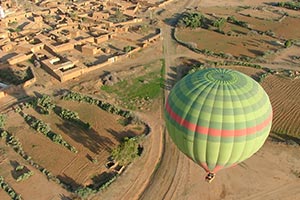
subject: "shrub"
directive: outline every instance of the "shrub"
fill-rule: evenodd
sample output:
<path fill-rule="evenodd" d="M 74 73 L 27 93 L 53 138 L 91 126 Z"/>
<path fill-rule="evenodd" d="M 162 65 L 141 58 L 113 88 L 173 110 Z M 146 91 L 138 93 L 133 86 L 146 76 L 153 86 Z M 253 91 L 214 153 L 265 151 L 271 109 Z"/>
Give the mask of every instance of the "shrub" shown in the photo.
<path fill-rule="evenodd" d="M 37 107 L 39 110 L 41 114 L 49 114 L 51 110 L 55 107 L 55 104 L 52 103 L 52 100 L 50 96 L 44 94 L 44 95 L 41 96 L 43 97 L 37 98 L 35 102 L 33 102 L 33 105 Z"/>
<path fill-rule="evenodd" d="M 70 110 L 66 109 L 63 108 L 59 114 L 60 117 L 67 120 L 79 120 L 79 116 L 78 113 Z"/>
<path fill-rule="evenodd" d="M 27 179 L 33 175 L 33 172 L 31 171 L 27 171 L 29 172 L 26 172 L 17 177 L 16 181 L 18 182 L 23 181 Z"/>
<path fill-rule="evenodd" d="M 18 171 L 20 171 L 24 169 L 24 166 L 22 165 L 18 165 L 15 170 Z"/>
<path fill-rule="evenodd" d="M 12 200 L 20 200 L 22 199 L 21 195 L 17 194 L 11 186 L 7 183 L 5 181 L 4 177 L 0 176 L 0 188 L 1 188 L 10 196 Z"/>
<path fill-rule="evenodd" d="M 190 28 L 194 29 L 200 27 L 201 27 L 202 22 L 204 17 L 200 12 L 186 12 L 188 13 L 184 13 L 182 17 L 179 20 L 177 26 L 179 27 Z"/>
<path fill-rule="evenodd" d="M 76 193 L 79 197 L 83 198 L 86 198 L 92 194 L 96 193 L 98 191 L 91 189 L 93 188 L 85 187 L 81 187 L 79 188 L 75 191 L 75 195 Z"/>
<path fill-rule="evenodd" d="M 1 130 L 4 126 L 6 121 L 6 116 L 2 114 L 0 114 L 0 128 Z"/>
<path fill-rule="evenodd" d="M 122 143 L 117 147 L 112 150 L 111 154 L 114 159 L 121 165 L 127 165 L 133 161 L 137 156 L 138 158 L 138 146 L 139 140 L 138 142 L 137 138 L 130 138 L 130 140 L 127 136 Z"/>
<path fill-rule="evenodd" d="M 284 44 L 285 48 L 288 48 L 292 46 L 293 44 L 292 40 L 286 40 Z"/>

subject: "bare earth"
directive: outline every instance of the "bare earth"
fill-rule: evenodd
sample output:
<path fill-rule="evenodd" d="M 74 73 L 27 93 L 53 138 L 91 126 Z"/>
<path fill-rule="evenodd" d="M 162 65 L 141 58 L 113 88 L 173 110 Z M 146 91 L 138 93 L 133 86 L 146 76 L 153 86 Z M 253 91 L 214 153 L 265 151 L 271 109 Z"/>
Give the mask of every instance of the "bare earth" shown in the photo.
<path fill-rule="evenodd" d="M 179 152 L 166 133 L 164 150 L 161 163 L 153 176 L 146 189 L 141 195 L 139 199 L 188 199 L 213 200 L 217 199 L 236 200 L 246 199 L 251 200 L 261 200 L 259 199 L 270 200 L 276 199 L 283 200 L 295 200 L 300 198 L 300 180 L 294 172 L 299 170 L 300 160 L 299 147 L 294 147 L 267 141 L 260 151 L 246 161 L 235 167 L 225 170 L 219 172 L 215 180 L 212 184 L 207 184 L 204 180 L 205 173 L 202 169 Z M 163 34 L 165 50 L 167 80 L 172 80 L 175 78 L 170 76 L 174 73 L 170 67 L 178 66 L 174 62 L 177 58 L 188 55 L 191 58 L 199 60 L 204 58 L 200 55 L 196 55 L 185 48 L 179 47 L 169 38 L 170 27 L 163 24 Z M 128 194 L 127 188 L 121 188 L 121 184 L 129 182 L 133 184 L 137 182 L 130 174 L 136 169 L 130 168 L 122 178 L 113 184 L 103 197 L 110 199 L 125 199 L 131 197 L 130 199 L 135 199 L 139 190 L 130 190 L 131 195 L 123 198 L 124 190 Z M 191 7 L 196 5 L 202 7 L 231 5 L 235 6 L 240 5 L 260 5 L 263 1 L 207 1 L 194 2 Z M 248 69 L 239 69 L 249 75 L 256 74 L 258 70 Z M 144 180 L 147 174 L 141 173 L 137 171 L 139 175 L 138 179 Z M 165 11 L 168 13 L 176 12 L 177 7 L 169 8 Z M 188 5 L 188 1 L 182 1 L 179 3 L 174 2 L 174 5 Z M 155 161 L 144 165 L 145 172 L 149 171 L 148 165 Z M 145 154 L 143 159 L 149 155 Z M 117 197 L 112 194 L 119 194 Z M 157 119 L 159 114 L 157 113 Z"/>
<path fill-rule="evenodd" d="M 268 140 L 259 152 L 246 161 L 234 167 L 219 172 L 213 183 L 207 184 L 204 180 L 205 173 L 203 169 L 184 156 L 174 145 L 165 130 L 162 109 L 163 102 L 157 102 L 157 109 L 151 112 L 138 113 L 142 119 L 150 125 L 151 133 L 143 143 L 144 150 L 143 155 L 127 168 L 123 174 L 106 190 L 91 198 L 95 200 L 103 199 L 108 200 L 122 199 L 127 200 L 135 199 L 156 200 L 164 199 L 181 200 L 275 200 L 300 200 L 300 180 L 295 171 L 300 171 L 300 160 L 299 147 L 278 143 Z M 84 153 L 75 158 L 70 156 L 64 149 L 52 145 L 52 150 L 48 140 L 36 134 L 31 141 L 26 141 L 25 135 L 34 134 L 29 132 L 25 134 L 18 134 L 27 151 L 34 156 L 43 165 L 43 158 L 38 156 L 42 148 L 31 146 L 34 142 L 47 144 L 48 156 L 53 152 L 64 152 L 64 158 L 69 160 L 59 168 L 55 166 L 56 162 L 46 164 L 57 175 L 76 175 L 75 180 L 83 185 L 90 175 L 90 169 L 95 171 L 100 170 L 87 160 L 86 153 L 96 156 L 101 154 L 106 160 L 107 152 L 101 153 L 92 150 L 78 142 L 74 143 L 79 150 L 85 149 Z M 299 80 L 295 81 L 286 80 L 280 81 L 272 76 L 265 79 L 263 86 L 269 94 L 275 111 L 274 126 L 281 120 L 292 122 L 299 121 L 299 103 L 296 104 L 299 94 L 294 92 L 299 90 Z M 36 200 L 42 199 L 49 200 L 63 199 L 62 195 L 70 196 L 67 192 L 53 182 L 47 181 L 43 175 L 26 165 L 22 159 L 12 150 L 8 150 L 11 158 L 25 165 L 35 172 L 34 176 L 25 182 L 26 187 L 22 187 L 22 183 L 17 185 L 13 179 L 6 179 L 18 193 L 29 195 L 23 199 Z M 175 43 L 171 38 L 172 27 L 159 21 L 162 30 L 164 51 L 163 55 L 166 62 L 166 75 L 168 90 L 180 76 L 176 71 L 178 58 L 185 57 L 201 61 L 208 59 L 202 55 L 198 55 Z M 231 6 L 248 5 L 257 6 L 267 2 L 274 2 L 274 0 L 227 0 L 177 0 L 170 4 L 162 14 L 161 19 L 165 17 L 171 17 L 173 13 L 182 12 L 187 8 L 200 7 Z M 143 64 L 147 61 L 161 58 L 161 49 L 160 44 L 144 51 L 125 63 L 121 63 L 114 66 L 106 67 L 102 69 L 111 71 L 130 66 Z M 9 160 L 7 160 L 0 165 L 0 169 L 9 169 L 2 173 L 5 177 L 10 177 L 11 168 Z M 250 75 L 256 74 L 258 70 L 239 68 L 244 73 Z M 0 190 L 0 200 L 10 199 L 7 194 Z M 71 169 L 66 163 L 75 163 L 81 169 Z M 287 109 L 283 113 L 293 111 L 291 115 L 281 114 L 280 107 Z M 294 101 L 282 103 L 285 98 L 292 97 Z M 91 79 L 92 74 L 82 77 L 82 81 Z M 61 86 L 62 88 L 75 84 L 71 81 Z M 299 131 L 299 126 L 291 127 L 287 124 L 287 128 Z M 72 137 L 61 133 L 68 141 L 72 141 Z M 47 152 L 43 149 L 43 155 L 47 156 Z M 280 84 L 275 91 L 273 86 Z M 5 146 L 2 140 L 0 147 Z M 40 92 L 50 92 L 46 89 Z M 279 67 L 275 63 L 272 67 Z M 20 126 L 29 127 L 21 123 Z M 30 131 L 28 127 L 23 131 Z M 99 123 L 93 126 L 101 126 Z M 150 55 L 145 57 L 144 53 Z M 62 131 L 55 128 L 57 132 Z M 48 188 L 42 191 L 41 188 Z M 117 142 L 112 139 L 114 144 Z"/>

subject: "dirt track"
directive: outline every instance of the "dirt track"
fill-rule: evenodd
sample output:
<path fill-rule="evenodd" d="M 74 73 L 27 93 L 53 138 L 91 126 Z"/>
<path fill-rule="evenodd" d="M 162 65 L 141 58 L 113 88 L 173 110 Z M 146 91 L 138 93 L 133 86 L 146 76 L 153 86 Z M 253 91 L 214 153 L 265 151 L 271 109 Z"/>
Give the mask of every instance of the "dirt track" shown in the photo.
<path fill-rule="evenodd" d="M 296 176 L 290 172 L 300 164 L 296 164 L 299 157 L 296 148 L 284 146 L 284 145 L 279 146 L 268 142 L 264 146 L 255 156 L 244 163 L 231 169 L 225 170 L 220 172 L 216 180 L 210 185 L 203 181 L 205 174 L 201 168 L 188 159 L 176 149 L 170 138 L 166 135 L 165 149 L 160 167 L 157 171 L 151 182 L 140 199 L 201 199 L 205 200 L 210 199 L 265 199 L 269 200 L 274 199 L 299 199 L 299 188 L 300 184 Z M 167 75 L 172 74 L 170 69 L 174 64 L 174 56 L 179 56 L 182 52 L 176 52 L 176 47 L 167 33 L 171 33 L 171 27 L 165 25 L 163 29 L 164 45 L 167 50 L 165 50 L 165 55 L 167 70 Z M 210 4 L 206 4 L 203 0 L 200 5 L 210 5 L 215 6 L 218 2 L 209 0 Z M 261 2 L 255 1 L 251 1 L 254 6 Z M 168 80 L 174 77 L 167 77 Z M 234 3 L 239 3 L 239 1 L 234 1 Z M 295 189 L 295 191 L 289 191 Z"/>
<path fill-rule="evenodd" d="M 247 161 L 233 168 L 222 171 L 218 174 L 215 181 L 211 184 L 207 184 L 204 180 L 205 172 L 198 166 L 188 159 L 181 153 L 177 149 L 166 133 L 165 138 L 165 146 L 162 146 L 163 142 L 163 131 L 164 129 L 161 109 L 158 108 L 156 113 L 151 113 L 140 116 L 151 126 L 152 131 L 146 140 L 144 145 L 145 149 L 143 156 L 128 167 L 124 174 L 105 191 L 92 199 L 96 200 L 101 199 L 149 199 L 153 200 L 166 199 L 194 199 L 207 200 L 224 199 L 229 200 L 233 199 L 240 200 L 272 200 L 276 199 L 283 200 L 295 200 L 300 199 L 300 181 L 290 170 L 300 170 L 300 161 L 299 148 L 271 142 L 267 142 L 259 152 Z M 178 48 L 175 42 L 170 39 L 171 27 L 165 24 L 162 25 L 163 31 L 164 45 L 168 79 L 172 80 L 175 78 L 170 76 L 174 72 L 169 68 L 176 65 L 175 58 L 186 55 L 194 55 L 191 57 L 202 57 L 190 52 L 187 53 L 186 49 L 182 47 Z M 205 0 L 200 1 L 192 0 L 183 0 L 173 5 L 168 7 L 166 15 L 179 11 L 178 6 L 183 8 L 195 5 L 203 7 L 225 4 L 232 5 L 246 5 L 245 1 L 232 0 L 226 1 L 215 0 L 217 1 Z M 263 1 L 253 1 L 246 0 L 247 3 L 251 2 L 251 5 L 256 5 Z M 160 164 L 158 164 L 161 154 L 162 158 Z"/>
<path fill-rule="evenodd" d="M 290 170 L 298 170 L 300 156 L 297 152 L 298 148 L 275 144 L 271 142 L 267 142 L 259 152 L 247 161 L 233 168 L 222 171 L 218 174 L 216 180 L 211 184 L 207 184 L 204 180 L 205 172 L 198 166 L 179 152 L 167 134 L 165 136 L 165 145 L 163 149 L 161 162 L 157 165 L 153 165 L 159 159 L 156 156 L 161 154 L 152 150 L 161 148 L 157 142 L 163 142 L 156 139 L 162 135 L 157 131 L 153 131 L 147 142 L 149 151 L 145 152 L 144 157 L 129 167 L 125 174 L 111 186 L 109 190 L 105 191 L 101 197 L 105 199 L 141 199 L 149 200 L 156 199 L 201 199 L 205 200 L 226 199 L 258 199 L 264 199 L 268 200 L 275 199 L 299 199 L 299 179 Z M 171 86 L 177 78 L 172 67 L 176 66 L 176 58 L 182 56 L 188 55 L 199 60 L 202 56 L 196 55 L 183 47 L 179 47 L 171 38 L 172 27 L 165 24 L 161 24 L 162 29 L 164 49 L 164 55 L 166 64 L 167 86 Z M 181 1 L 179 2 L 173 2 L 175 6 L 167 8 L 164 15 L 171 17 L 172 13 L 178 12 L 184 8 L 195 6 L 198 2 L 198 6 L 204 6 L 215 5 L 221 2 L 215 2 L 209 1 L 211 4 L 206 4 L 207 1 L 190 1 Z M 156 124 L 157 118 L 161 113 L 156 113 L 152 120 L 148 118 L 150 125 Z M 157 169 L 152 177 L 148 173 L 152 171 L 153 166 Z M 251 1 L 251 4 L 256 5 L 262 1 Z M 241 1 L 231 1 L 237 5 Z M 153 129 L 157 129 L 155 125 Z"/>

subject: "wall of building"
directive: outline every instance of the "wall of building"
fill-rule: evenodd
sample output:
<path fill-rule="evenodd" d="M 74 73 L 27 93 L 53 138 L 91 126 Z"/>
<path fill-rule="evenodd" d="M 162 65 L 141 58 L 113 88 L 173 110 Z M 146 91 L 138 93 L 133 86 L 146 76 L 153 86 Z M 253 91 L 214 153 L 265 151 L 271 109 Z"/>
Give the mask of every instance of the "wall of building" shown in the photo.
<path fill-rule="evenodd" d="M 22 62 L 29 60 L 33 55 L 32 53 L 27 53 L 29 54 L 19 54 L 11 58 L 10 58 L 7 60 L 10 65 L 14 65 L 19 63 Z"/>

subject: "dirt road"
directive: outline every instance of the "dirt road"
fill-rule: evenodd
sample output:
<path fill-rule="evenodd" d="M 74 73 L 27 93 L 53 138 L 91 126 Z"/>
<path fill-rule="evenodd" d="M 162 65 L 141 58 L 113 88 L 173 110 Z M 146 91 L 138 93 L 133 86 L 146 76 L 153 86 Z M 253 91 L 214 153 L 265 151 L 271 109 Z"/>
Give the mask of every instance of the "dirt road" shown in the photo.
<path fill-rule="evenodd" d="M 298 155 L 294 147 L 282 146 L 268 142 L 255 156 L 244 163 L 231 169 L 224 170 L 219 173 L 217 179 L 211 184 L 207 184 L 204 180 L 205 173 L 202 169 L 179 152 L 169 137 L 166 134 L 165 148 L 160 166 L 147 188 L 144 192 L 140 199 L 150 200 L 153 199 L 195 199 L 211 200 L 220 199 L 265 199 L 269 200 L 274 199 L 299 199 L 299 181 L 296 176 L 290 172 L 299 165 L 297 164 Z M 175 57 L 180 57 L 183 52 L 176 52 L 177 48 L 171 37 L 172 26 L 165 24 L 162 25 L 164 49 L 164 56 L 166 64 L 166 80 L 169 80 L 168 84 L 172 86 L 174 79 L 172 66 L 176 66 Z M 216 6 L 218 2 L 208 1 L 198 1 L 200 6 Z M 181 2 L 186 6 L 196 6 L 197 1 Z M 170 13 L 176 13 L 176 9 L 169 8 L 165 9 Z M 262 2 L 252 1 L 251 4 L 256 5 Z M 232 3 L 238 4 L 241 1 L 232 1 Z M 167 21 L 172 25 L 172 20 Z M 181 10 L 177 6 L 177 11 Z"/>

